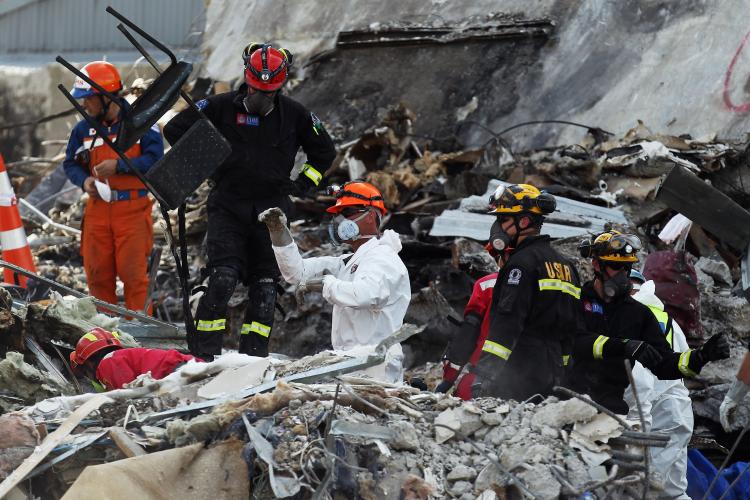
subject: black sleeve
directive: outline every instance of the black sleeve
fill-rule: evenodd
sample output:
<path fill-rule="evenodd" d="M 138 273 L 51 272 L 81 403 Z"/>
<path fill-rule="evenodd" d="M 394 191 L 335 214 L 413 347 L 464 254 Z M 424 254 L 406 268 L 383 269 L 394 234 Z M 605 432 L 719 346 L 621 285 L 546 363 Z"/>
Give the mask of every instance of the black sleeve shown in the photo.
<path fill-rule="evenodd" d="M 163 131 L 164 136 L 171 145 L 174 145 L 201 116 L 198 112 L 191 107 L 188 107 L 176 115 L 164 126 Z M 215 116 L 218 116 L 218 103 L 208 99 L 202 99 L 195 104 L 216 126 Z"/>
<path fill-rule="evenodd" d="M 312 187 L 317 187 L 323 179 L 324 174 L 332 164 L 336 156 L 336 151 L 332 140 L 319 118 L 313 113 L 305 110 L 298 116 L 296 133 L 301 146 L 307 158 L 300 172 L 300 179 L 304 179 Z"/>
<path fill-rule="evenodd" d="M 456 330 L 449 344 L 446 356 L 451 363 L 457 365 L 462 366 L 466 364 L 469 360 L 476 347 L 481 331 L 481 326 L 483 318 L 478 314 L 470 312 L 466 315 L 462 324 Z"/>
<path fill-rule="evenodd" d="M 522 335 L 525 323 L 532 306 L 538 280 L 533 270 L 515 263 L 509 263 L 508 270 L 499 277 L 494 290 L 491 311 L 491 321 L 487 339 L 483 347 L 480 361 L 490 359 L 494 361 L 509 359 L 518 340 Z"/>

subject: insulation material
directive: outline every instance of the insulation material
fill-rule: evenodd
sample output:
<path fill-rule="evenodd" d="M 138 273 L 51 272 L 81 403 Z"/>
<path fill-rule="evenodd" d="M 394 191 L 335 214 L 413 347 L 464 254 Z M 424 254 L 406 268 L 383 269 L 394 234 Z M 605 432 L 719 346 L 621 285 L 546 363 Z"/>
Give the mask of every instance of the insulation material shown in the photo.
<path fill-rule="evenodd" d="M 249 485 L 247 477 L 247 468 L 241 456 L 243 443 L 238 441 L 227 441 L 208 448 L 201 444 L 178 448 L 86 468 L 62 499 L 67 500 L 131 500 L 135 498 L 196 500 L 231 500 L 249 497 Z"/>

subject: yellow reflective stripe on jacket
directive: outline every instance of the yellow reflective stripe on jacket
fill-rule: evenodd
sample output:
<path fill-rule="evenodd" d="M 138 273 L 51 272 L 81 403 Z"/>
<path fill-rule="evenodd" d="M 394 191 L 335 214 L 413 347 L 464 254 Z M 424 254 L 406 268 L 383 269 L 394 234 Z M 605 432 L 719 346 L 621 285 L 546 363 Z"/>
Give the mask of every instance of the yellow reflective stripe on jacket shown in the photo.
<path fill-rule="evenodd" d="M 580 299 L 580 288 L 573 285 L 573 284 L 557 279 L 538 279 L 539 290 L 546 290 L 559 291 L 570 295 L 577 299 Z"/>
<path fill-rule="evenodd" d="M 601 335 L 594 341 L 593 347 L 593 355 L 594 359 L 603 359 L 603 348 L 605 344 L 610 338 L 605 336 Z"/>
<path fill-rule="evenodd" d="M 197 330 L 200 331 L 210 332 L 211 331 L 219 331 L 225 329 L 226 319 L 218 319 L 214 320 L 198 320 Z"/>
<path fill-rule="evenodd" d="M 689 368 L 689 363 L 692 351 L 693 350 L 689 350 L 684 352 L 680 355 L 678 364 L 678 368 L 681 373 L 687 377 L 694 377 L 698 375 Z"/>
<path fill-rule="evenodd" d="M 321 173 L 311 165 L 307 163 L 305 163 L 300 170 L 300 173 L 307 177 L 313 182 L 315 186 L 318 186 L 323 177 Z"/>
<path fill-rule="evenodd" d="M 668 334 L 667 335 L 667 340 L 671 348 L 672 346 L 673 348 L 673 329 L 670 328 L 670 330 Z"/>
<path fill-rule="evenodd" d="M 242 325 L 241 334 L 246 335 L 252 332 L 260 335 L 264 337 L 269 337 L 271 331 L 271 327 L 258 322 L 253 321 L 252 323 L 248 324 L 246 323 Z"/>
<path fill-rule="evenodd" d="M 107 392 L 106 385 L 105 385 L 101 383 L 97 380 L 91 379 L 89 379 L 94 389 L 97 393 Z"/>
<path fill-rule="evenodd" d="M 511 350 L 500 344 L 489 340 L 485 340 L 482 351 L 495 355 L 507 361 L 512 352 Z"/>
<path fill-rule="evenodd" d="M 562 356 L 563 366 L 568 366 L 570 359 L 570 355 L 564 355 Z"/>

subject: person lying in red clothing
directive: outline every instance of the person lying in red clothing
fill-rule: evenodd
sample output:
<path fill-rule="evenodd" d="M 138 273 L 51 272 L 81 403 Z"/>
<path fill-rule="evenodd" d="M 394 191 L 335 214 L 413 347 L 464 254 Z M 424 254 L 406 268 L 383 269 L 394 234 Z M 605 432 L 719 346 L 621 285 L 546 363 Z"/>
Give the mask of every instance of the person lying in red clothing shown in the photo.
<path fill-rule="evenodd" d="M 75 371 L 81 373 L 92 381 L 97 389 L 110 390 L 122 388 L 126 384 L 136 379 L 139 375 L 149 373 L 155 379 L 162 379 L 190 360 L 203 361 L 190 355 L 186 355 L 174 350 L 149 349 L 145 348 L 123 348 L 117 333 L 108 331 L 97 327 L 82 336 L 79 340 L 74 351 L 70 355 L 71 368 Z"/>

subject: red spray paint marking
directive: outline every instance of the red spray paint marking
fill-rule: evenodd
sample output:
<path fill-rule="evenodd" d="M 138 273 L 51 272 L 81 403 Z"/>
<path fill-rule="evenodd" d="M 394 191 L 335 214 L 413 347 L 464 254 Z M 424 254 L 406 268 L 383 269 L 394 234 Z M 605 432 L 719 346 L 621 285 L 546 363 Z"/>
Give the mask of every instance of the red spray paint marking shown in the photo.
<path fill-rule="evenodd" d="M 733 57 L 725 74 L 723 90 L 723 101 L 727 108 L 732 111 L 738 113 L 745 113 L 750 112 L 750 102 L 746 102 L 738 105 L 733 103 L 730 94 L 730 84 L 732 75 L 737 61 L 747 42 L 750 37 L 750 30 L 744 37 L 737 48 Z"/>

